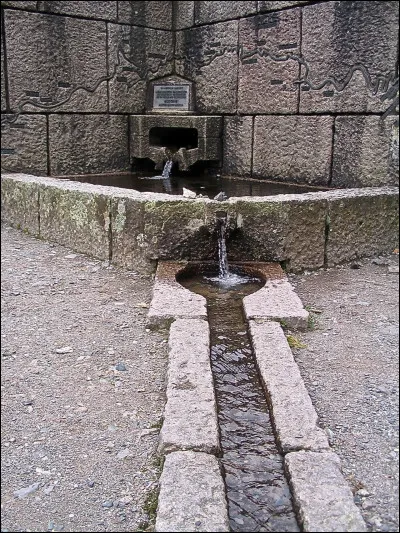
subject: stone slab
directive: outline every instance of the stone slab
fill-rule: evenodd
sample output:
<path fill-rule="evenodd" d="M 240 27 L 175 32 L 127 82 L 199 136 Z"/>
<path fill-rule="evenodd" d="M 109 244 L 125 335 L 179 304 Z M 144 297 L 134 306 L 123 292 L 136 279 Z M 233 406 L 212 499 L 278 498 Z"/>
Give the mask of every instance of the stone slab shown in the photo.
<path fill-rule="evenodd" d="M 385 185 L 399 185 L 399 136 L 398 117 L 390 116 L 383 120 L 378 116 L 340 116 L 335 118 L 335 127 L 333 157 L 332 182 L 332 187 L 377 187 Z"/>
<path fill-rule="evenodd" d="M 104 260 L 109 260 L 110 254 L 109 231 L 109 211 L 110 199 L 105 195 L 86 192 L 67 187 L 63 188 L 50 185 L 40 187 L 40 234 L 43 239 L 61 244 L 79 252 Z"/>
<path fill-rule="evenodd" d="M 147 85 L 151 80 L 171 74 L 173 69 L 173 39 L 172 32 L 136 26 L 130 26 L 118 24 L 109 24 L 108 51 L 109 75 L 109 100 L 110 112 L 139 113 L 145 113 L 146 107 Z"/>
<path fill-rule="evenodd" d="M 372 189 L 353 189 L 353 191 L 363 191 L 363 195 L 349 194 L 340 198 L 331 198 L 328 202 L 329 230 L 326 248 L 327 266 L 332 266 L 359 258 L 392 252 L 399 244 L 399 215 L 398 188 L 388 188 L 386 193 L 383 188 Z"/>
<path fill-rule="evenodd" d="M 4 30 L 4 26 L 5 25 L 1 24 L 1 38 L 0 42 L 1 48 L 1 107 L 2 115 L 4 110 L 6 110 L 7 106 L 7 97 L 8 99 L 7 92 L 6 84 L 5 69 L 5 57 L 3 43 L 4 36 L 3 34 Z"/>
<path fill-rule="evenodd" d="M 309 73 L 303 67 L 301 75 L 304 81 L 301 85 L 300 100 L 300 112 L 382 112 L 389 106 L 388 102 L 382 102 L 380 98 L 393 83 L 396 77 L 398 14 L 399 7 L 397 2 L 376 2 L 372 10 L 368 2 L 334 2 L 320 2 L 303 8 L 302 54 Z"/>
<path fill-rule="evenodd" d="M 4 115 L 5 122 L 2 126 L 1 139 L 2 137 L 1 160 L 1 168 L 5 171 L 24 172 L 41 175 L 47 175 L 48 170 L 47 141 L 47 120 L 45 116 L 25 115 L 21 115 L 17 118 L 12 115 Z"/>
<path fill-rule="evenodd" d="M 207 319 L 206 299 L 202 296 L 192 292 L 185 288 L 175 280 L 177 273 L 182 270 L 187 263 L 172 262 L 159 261 L 156 273 L 152 299 L 147 319 L 148 325 L 152 327 L 162 327 L 167 325 L 175 319 L 180 318 Z"/>
<path fill-rule="evenodd" d="M 289 476 L 293 496 L 304 531 L 357 532 L 367 531 L 366 525 L 358 508 L 354 502 L 352 493 L 341 472 L 339 457 L 333 453 L 318 453 L 301 451 L 286 454 L 285 459 L 285 466 Z"/>
<path fill-rule="evenodd" d="M 252 0 L 250 1 L 242 1 L 228 2 L 224 1 L 220 2 L 202 0 L 195 3 L 195 24 L 206 24 L 212 22 L 217 22 L 246 16 L 257 13 L 257 1 Z"/>
<path fill-rule="evenodd" d="M 166 457 L 160 481 L 160 490 L 155 528 L 156 532 L 185 532 L 189 531 L 220 532 L 229 531 L 229 525 L 224 485 L 218 461 L 215 457 L 199 452 L 173 452 Z"/>
<path fill-rule="evenodd" d="M 298 1 L 292 0 L 294 1 L 286 0 L 280 1 L 258 0 L 258 12 L 265 12 L 274 11 L 290 7 L 294 7 L 299 6 L 310 3 L 309 1 Z"/>
<path fill-rule="evenodd" d="M 325 432 L 317 425 L 318 417 L 310 398 L 281 326 L 277 323 L 264 320 L 259 322 L 253 320 L 249 321 L 251 338 L 258 368 L 267 392 L 267 396 L 271 409 L 271 416 L 275 428 L 277 439 L 283 453 L 300 450 L 322 451 L 330 449 Z"/>
<path fill-rule="evenodd" d="M 266 281 L 265 285 L 258 291 L 243 298 L 243 304 L 247 320 L 262 319 L 280 321 L 290 328 L 307 330 L 309 313 L 304 308 L 293 287 L 287 279 L 271 279 Z"/>
<path fill-rule="evenodd" d="M 38 2 L 35 0 L 14 0 L 16 1 L 8 0 L 2 0 L 1 2 L 1 6 L 4 7 L 12 7 L 22 9 L 31 9 L 36 10 Z"/>
<path fill-rule="evenodd" d="M 238 85 L 238 108 L 240 113 L 297 113 L 299 85 L 294 82 L 298 79 L 299 69 L 299 58 L 301 40 L 300 35 L 300 18 L 301 12 L 298 8 L 280 13 L 265 14 L 240 20 L 239 27 L 239 41 L 240 53 Z"/>
<path fill-rule="evenodd" d="M 237 116 L 235 117 L 224 117 L 223 155 L 223 172 L 226 175 L 241 176 L 251 176 L 252 158 L 253 116 Z"/>
<path fill-rule="evenodd" d="M 49 115 L 49 137 L 50 169 L 51 175 L 61 175 L 101 173 L 129 170 L 128 140 L 128 117 L 116 115 L 86 115 L 73 114 L 69 115 Z"/>
<path fill-rule="evenodd" d="M 77 16 L 87 18 L 92 18 L 108 20 L 116 20 L 117 16 L 117 2 L 113 1 L 97 1 L 95 2 L 91 1 L 53 1 L 38 1 L 38 7 L 39 11 Z"/>
<path fill-rule="evenodd" d="M 231 21 L 179 31 L 176 32 L 176 73 L 181 76 L 193 80 L 196 84 L 196 106 L 198 112 L 211 114 L 232 113 L 236 111 L 237 80 L 238 72 L 237 37 L 238 33 L 238 21 Z"/>
<path fill-rule="evenodd" d="M 172 4 L 176 2 L 171 2 L 152 0 L 151 2 L 145 1 L 134 1 L 118 0 L 118 21 L 132 25 L 136 25 L 154 28 L 158 28 L 168 30 L 172 30 L 172 12 L 173 8 Z"/>
<path fill-rule="evenodd" d="M 204 320 L 188 318 L 189 319 L 178 319 L 171 325 L 169 337 L 169 355 L 167 379 L 167 399 L 164 411 L 164 419 L 162 428 L 160 432 L 159 452 L 164 454 L 176 451 L 192 450 L 215 454 L 220 452 L 219 434 L 216 403 L 214 391 L 210 360 L 209 324 Z"/>
<path fill-rule="evenodd" d="M 37 183 L 17 179 L 13 176 L 9 178 L 6 174 L 2 174 L 1 181 L 1 218 L 13 226 L 36 236 L 40 234 L 39 219 L 39 201 L 40 187 Z"/>
<path fill-rule="evenodd" d="M 44 110 L 94 112 L 99 111 L 107 111 L 106 60 L 106 26 L 105 22 L 45 14 L 5 10 L 5 27 L 10 105 L 13 111 L 31 111 L 40 112 Z"/>
<path fill-rule="evenodd" d="M 330 179 L 330 172 L 332 152 L 333 118 L 324 116 L 258 116 L 255 118 L 254 135 L 253 162 L 253 176 L 313 185 L 327 185 Z"/>
<path fill-rule="evenodd" d="M 194 0 L 182 1 L 183 0 L 178 0 L 173 2 L 173 29 L 176 30 L 193 27 L 194 23 L 194 7 L 195 3 Z"/>

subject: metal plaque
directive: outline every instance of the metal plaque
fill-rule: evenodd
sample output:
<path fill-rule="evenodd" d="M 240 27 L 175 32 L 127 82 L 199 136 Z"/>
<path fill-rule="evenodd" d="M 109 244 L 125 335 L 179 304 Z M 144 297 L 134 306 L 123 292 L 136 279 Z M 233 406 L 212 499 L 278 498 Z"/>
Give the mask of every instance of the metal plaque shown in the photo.
<path fill-rule="evenodd" d="M 189 110 L 189 85 L 174 85 L 154 85 L 154 90 L 153 109 L 172 109 Z"/>

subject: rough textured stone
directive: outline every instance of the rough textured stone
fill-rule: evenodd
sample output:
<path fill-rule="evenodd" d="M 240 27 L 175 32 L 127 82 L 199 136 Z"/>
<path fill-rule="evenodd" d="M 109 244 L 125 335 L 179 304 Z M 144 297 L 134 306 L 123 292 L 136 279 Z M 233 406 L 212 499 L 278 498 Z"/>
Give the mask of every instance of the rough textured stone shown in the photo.
<path fill-rule="evenodd" d="M 17 228 L 27 232 L 36 236 L 39 235 L 39 194 L 40 187 L 37 183 L 24 180 L 20 180 L 13 175 L 9 178 L 6 174 L 2 174 L 1 181 L 1 218 Z"/>
<path fill-rule="evenodd" d="M 35 0 L 34 1 L 24 0 L 14 1 L 6 0 L 2 0 L 1 2 L 1 6 L 4 7 L 13 7 L 23 9 L 36 9 L 37 7 L 37 3 L 39 3 Z"/>
<path fill-rule="evenodd" d="M 237 43 L 238 21 L 232 21 L 176 32 L 176 70 L 178 75 L 191 79 L 196 82 L 196 104 L 198 112 L 211 113 L 233 113 L 236 109 L 236 102 L 238 67 Z"/>
<path fill-rule="evenodd" d="M 302 5 L 310 3 L 309 1 L 278 1 L 258 0 L 258 11 L 261 12 L 275 11 L 289 7 L 293 7 Z"/>
<path fill-rule="evenodd" d="M 278 323 L 264 320 L 258 323 L 250 319 L 249 324 L 253 347 L 260 374 L 266 388 L 269 402 L 271 409 L 271 414 L 278 441 L 283 453 L 299 450 L 308 450 L 317 451 L 330 449 L 325 432 L 317 426 L 318 418 L 291 351 L 281 327 Z"/>
<path fill-rule="evenodd" d="M 146 1 L 120 1 L 118 3 L 118 20 L 131 25 L 135 25 L 171 30 L 172 28 L 172 6 L 173 2 L 169 1 L 159 1 L 155 0 L 150 2 Z"/>
<path fill-rule="evenodd" d="M 167 399 L 164 411 L 164 420 L 160 435 L 159 452 L 164 454 L 176 451 L 192 450 L 216 454 L 220 453 L 219 435 L 216 406 L 210 360 L 210 351 L 209 328 L 208 324 L 205 320 L 191 319 L 177 319 L 171 326 L 169 338 L 169 353 L 167 394 Z"/>
<path fill-rule="evenodd" d="M 301 116 L 257 116 L 255 120 L 253 158 L 253 176 L 293 182 L 324 185 L 329 182 L 331 161 L 333 117 Z"/>
<path fill-rule="evenodd" d="M 110 201 L 107 196 L 69 188 L 67 183 L 63 189 L 52 185 L 40 187 L 40 234 L 42 238 L 58 243 L 78 251 L 100 259 L 108 260 L 110 252 L 109 245 L 109 205 Z"/>
<path fill-rule="evenodd" d="M 1 47 L 1 107 L 2 113 L 7 107 L 7 94 L 6 85 L 5 66 L 5 62 L 3 42 L 4 37 L 3 33 L 4 27 L 3 29 L 3 25 L 1 22 L 1 41 L 0 39 Z"/>
<path fill-rule="evenodd" d="M 233 2 L 223 1 L 216 2 L 212 1 L 205 1 L 203 0 L 195 3 L 195 24 L 204 24 L 238 18 L 248 15 L 255 14 L 257 11 L 257 1 L 237 1 Z"/>
<path fill-rule="evenodd" d="M 399 183 L 398 126 L 398 117 L 389 117 L 383 121 L 379 116 L 341 116 L 336 118 L 334 140 L 332 178 L 332 187 L 365 187 L 389 185 L 395 185 Z"/>
<path fill-rule="evenodd" d="M 299 68 L 298 58 L 300 50 L 300 9 L 295 9 L 284 12 L 262 15 L 241 20 L 239 24 L 239 42 L 241 59 L 239 63 L 238 108 L 240 113 L 296 113 L 298 103 L 298 85 L 294 83 L 298 78 Z"/>
<path fill-rule="evenodd" d="M 324 193 L 308 193 L 304 195 L 282 195 L 264 198 L 257 197 L 239 198 L 230 201 L 228 205 L 232 205 L 235 209 L 229 217 L 234 219 L 230 224 L 227 237 L 228 259 L 238 261 L 244 257 L 248 260 L 282 262 L 289 271 L 297 271 L 307 268 L 317 268 L 324 265 L 325 228 L 327 209 Z"/>
<path fill-rule="evenodd" d="M 229 525 L 224 485 L 217 458 L 207 454 L 187 451 L 171 453 L 166 457 L 160 481 L 160 489 L 155 530 L 161 532 L 209 531 L 218 532 L 229 531 Z"/>
<path fill-rule="evenodd" d="M 387 193 L 382 189 L 361 189 L 354 194 L 336 198 L 332 197 L 328 202 L 329 224 L 329 231 L 326 249 L 328 267 L 347 261 L 363 257 L 391 252 L 398 246 L 399 209 L 398 198 L 398 189 L 388 189 Z"/>
<path fill-rule="evenodd" d="M 6 171 L 19 171 L 42 175 L 47 175 L 47 129 L 45 116 L 23 115 L 19 115 L 16 121 L 3 124 L 1 136 L 2 142 L 1 168 Z M 15 118 L 9 115 L 10 121 Z"/>
<path fill-rule="evenodd" d="M 38 1 L 38 9 L 41 11 L 70 15 L 79 16 L 87 18 L 93 18 L 109 20 L 116 20 L 117 14 L 117 2 L 113 1 L 95 1 L 97 2 L 89 1 L 53 1 Z"/>
<path fill-rule="evenodd" d="M 299 512 L 299 516 L 305 531 L 360 532 L 367 531 L 366 525 L 359 510 L 354 502 L 352 493 L 341 472 L 339 457 L 333 453 L 318 453 L 301 451 L 287 454 L 285 458 L 285 465 L 289 475 L 293 496 Z"/>
<path fill-rule="evenodd" d="M 180 29 L 189 28 L 194 25 L 194 6 L 195 2 L 193 0 L 185 1 L 178 0 L 173 2 L 173 29 L 177 30 Z"/>
<path fill-rule="evenodd" d="M 172 33 L 167 31 L 135 26 L 129 26 L 117 24 L 109 24 L 109 39 L 108 56 L 110 81 L 109 82 L 109 103 L 111 112 L 144 113 L 146 109 L 147 83 L 152 80 L 172 73 L 173 59 L 173 40 Z"/>
<path fill-rule="evenodd" d="M 8 77 L 10 104 L 13 111 L 42 111 L 46 109 L 61 111 L 107 111 L 106 62 L 106 22 L 83 20 L 61 16 L 5 10 L 5 26 L 8 66 Z M 20 38 L 27 35 L 30 38 Z"/>
<path fill-rule="evenodd" d="M 243 300 L 243 304 L 247 320 L 260 319 L 275 320 L 284 322 L 288 327 L 298 329 L 307 329 L 309 313 L 304 309 L 300 300 L 294 291 L 292 286 L 287 279 L 267 280 L 265 284 L 259 291 L 247 296 Z"/>
<path fill-rule="evenodd" d="M 121 171 L 129 168 L 128 144 L 128 119 L 124 116 L 102 115 L 49 115 L 49 134 L 50 168 L 52 175 L 95 173 Z"/>
<path fill-rule="evenodd" d="M 223 174 L 241 176 L 250 176 L 251 172 L 252 156 L 253 120 L 253 116 L 239 116 L 235 117 L 224 117 L 223 155 Z"/>
<path fill-rule="evenodd" d="M 300 97 L 300 112 L 313 112 L 332 111 L 349 112 L 384 111 L 388 106 L 388 102 L 381 102 L 380 97 L 392 84 L 396 76 L 398 16 L 398 2 L 375 2 L 373 10 L 369 1 L 351 2 L 333 1 L 335 2 L 322 2 L 303 8 L 302 54 L 309 71 L 306 77 L 310 83 L 302 83 Z M 306 73 L 304 67 L 301 74 L 304 79 Z"/>
<path fill-rule="evenodd" d="M 182 318 L 203 319 L 207 319 L 206 299 L 202 296 L 194 293 L 185 288 L 175 280 L 179 271 L 183 269 L 186 263 L 170 262 L 159 261 L 157 268 L 152 299 L 147 319 L 148 325 L 152 327 L 162 327 L 167 325 L 175 319 Z"/>

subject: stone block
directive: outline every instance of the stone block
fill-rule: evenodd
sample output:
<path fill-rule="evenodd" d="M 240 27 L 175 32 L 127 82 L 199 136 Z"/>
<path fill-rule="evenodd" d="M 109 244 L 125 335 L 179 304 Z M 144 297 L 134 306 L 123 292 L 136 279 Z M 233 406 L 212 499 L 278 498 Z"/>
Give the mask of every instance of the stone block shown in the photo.
<path fill-rule="evenodd" d="M 380 98 L 392 85 L 396 77 L 398 14 L 399 7 L 397 2 L 376 2 L 373 9 L 368 1 L 352 2 L 332 1 L 334 2 L 321 2 L 303 8 L 302 53 L 305 63 L 301 73 L 300 112 L 383 112 L 388 106 L 388 101 L 382 102 Z"/>
<path fill-rule="evenodd" d="M 164 413 L 163 425 L 160 433 L 159 452 L 164 454 L 176 451 L 192 450 L 215 454 L 220 453 L 219 434 L 216 406 L 210 360 L 209 324 L 204 320 L 190 318 L 177 320 L 171 325 L 169 339 L 169 351 L 167 397 Z"/>
<path fill-rule="evenodd" d="M 146 108 L 147 85 L 151 80 L 171 74 L 173 67 L 173 39 L 172 32 L 136 26 L 131 26 L 116 24 L 109 24 L 108 51 L 109 73 L 109 104 L 111 112 L 144 113 Z"/>
<path fill-rule="evenodd" d="M 46 117 L 42 115 L 20 115 L 15 121 L 13 116 L 4 115 L 5 119 L 9 118 L 10 122 L 5 121 L 2 128 L 1 168 L 5 171 L 23 172 L 40 175 L 47 175 L 47 132 Z"/>
<path fill-rule="evenodd" d="M 44 14 L 5 10 L 5 29 L 7 53 L 8 79 L 10 106 L 13 111 L 32 111 L 41 112 L 45 110 L 64 111 L 107 111 L 106 60 L 106 26 L 105 22 Z"/>
<path fill-rule="evenodd" d="M 293 496 L 304 531 L 309 532 L 316 531 L 345 532 L 362 532 L 367 531 L 366 525 L 358 508 L 354 502 L 352 493 L 341 472 L 339 456 L 331 452 L 319 453 L 299 451 L 299 452 L 288 453 L 285 457 L 285 466 L 289 476 Z"/>
<path fill-rule="evenodd" d="M 3 37 L 4 39 L 3 32 L 3 22 L 1 25 L 1 42 L 0 40 L 1 48 L 1 107 L 2 115 L 4 110 L 6 110 L 7 106 L 7 100 L 8 96 L 7 94 L 6 79 L 5 64 L 5 60 L 3 44 Z"/>
<path fill-rule="evenodd" d="M 1 2 L 1 6 L 4 7 L 12 7 L 22 9 L 31 9 L 36 10 L 38 2 L 36 0 L 32 1 L 26 0 L 19 0 L 15 1 L 7 0 L 2 0 Z"/>
<path fill-rule="evenodd" d="M 392 252 L 399 245 L 399 237 L 398 233 L 399 221 L 398 188 L 378 189 L 373 188 L 350 191 L 344 196 L 333 197 L 328 201 L 329 227 L 326 249 L 327 265 L 331 266 L 359 258 Z"/>
<path fill-rule="evenodd" d="M 49 115 L 49 137 L 50 167 L 52 175 L 84 174 L 89 173 L 103 173 L 127 170 L 129 166 L 128 143 L 128 118 L 124 116 L 102 115 Z"/>
<path fill-rule="evenodd" d="M 38 237 L 40 231 L 39 224 L 39 195 L 40 187 L 37 183 L 20 178 L 14 174 L 9 177 L 5 174 L 2 174 L 1 181 L 1 219 L 17 228 L 27 232 Z"/>
<path fill-rule="evenodd" d="M 236 116 L 234 117 L 224 117 L 223 157 L 223 171 L 225 175 L 242 176 L 251 176 L 252 154 L 253 124 L 253 116 Z"/>
<path fill-rule="evenodd" d="M 173 29 L 176 30 L 187 28 L 194 26 L 194 8 L 195 2 L 192 0 L 184 1 L 178 0 L 173 2 Z"/>
<path fill-rule="evenodd" d="M 253 177 L 261 177 L 281 181 L 286 181 L 316 185 L 324 185 L 329 184 L 332 152 L 333 118 L 324 116 L 259 116 L 255 118 L 253 158 Z"/>
<path fill-rule="evenodd" d="M 278 321 L 283 323 L 290 328 L 306 330 L 308 326 L 308 320 L 309 314 L 304 308 L 299 298 L 295 292 L 292 286 L 287 279 L 268 279 L 265 284 L 259 291 L 247 296 L 243 300 L 243 304 L 247 320 L 262 319 Z"/>
<path fill-rule="evenodd" d="M 252 320 L 249 323 L 253 348 L 261 377 L 267 392 L 267 397 L 271 410 L 271 416 L 275 428 L 277 439 L 283 453 L 300 450 L 322 451 L 330 449 L 325 432 L 317 426 L 318 418 L 301 376 L 299 369 L 295 361 L 282 329 L 278 323 L 264 320 L 259 322 Z"/>
<path fill-rule="evenodd" d="M 91 18 L 109 20 L 116 20 L 117 16 L 117 2 L 113 1 L 95 1 L 97 2 L 89 1 L 53 1 L 38 1 L 38 7 L 39 11 L 61 14 L 70 15 L 87 18 Z"/>
<path fill-rule="evenodd" d="M 195 4 L 195 24 L 206 24 L 212 22 L 217 22 L 234 19 L 257 13 L 257 1 L 237 1 L 233 2 L 223 1 L 216 2 L 211 0 L 207 1 L 201 0 Z"/>
<path fill-rule="evenodd" d="M 150 2 L 146 1 L 132 1 L 118 0 L 118 21 L 129 24 L 133 26 L 143 26 L 152 28 L 156 28 L 168 30 L 172 30 L 172 6 L 173 2 L 169 1 L 159 1 L 155 0 Z"/>
<path fill-rule="evenodd" d="M 294 7 L 304 5 L 310 3 L 309 1 L 289 1 L 291 0 L 285 1 L 278 1 L 258 0 L 258 11 L 261 13 L 265 12 L 274 11 L 290 7 Z"/>
<path fill-rule="evenodd" d="M 222 136 L 222 120 L 220 116 L 183 116 L 145 115 L 130 116 L 131 135 L 133 140 L 137 137 L 143 136 L 148 138 L 149 132 L 152 128 L 192 128 L 197 130 L 199 138 L 209 137 L 212 138 L 217 138 Z"/>
<path fill-rule="evenodd" d="M 171 453 L 166 457 L 160 481 L 160 490 L 155 528 L 156 532 L 174 532 L 203 531 L 224 532 L 229 531 L 229 524 L 224 484 L 217 458 L 203 453 L 187 451 Z"/>
<path fill-rule="evenodd" d="M 334 145 L 333 154 L 332 187 L 367 187 L 389 185 L 398 185 L 399 181 L 398 128 L 398 118 L 390 116 L 383 120 L 378 116 L 338 116 L 335 121 Z"/>
<path fill-rule="evenodd" d="M 151 327 L 165 327 L 173 321 L 179 318 L 207 319 L 206 299 L 202 296 L 192 292 L 185 288 L 176 281 L 176 276 L 180 270 L 182 270 L 187 263 L 171 262 L 159 261 L 158 263 L 154 285 L 152 299 L 147 318 L 147 324 Z"/>
<path fill-rule="evenodd" d="M 110 252 L 109 233 L 109 213 L 110 199 L 105 195 L 80 190 L 79 184 L 67 184 L 63 182 L 63 187 L 51 185 L 40 187 L 40 234 L 43 239 L 61 244 L 79 252 L 104 260 L 108 260 Z"/>
<path fill-rule="evenodd" d="M 191 79 L 196 82 L 196 101 L 197 111 L 204 113 L 233 113 L 236 109 L 236 102 L 238 67 L 237 43 L 238 21 L 230 21 L 176 32 L 176 70 L 178 75 Z"/>
<path fill-rule="evenodd" d="M 240 60 L 239 65 L 238 107 L 240 113 L 297 113 L 298 99 L 298 86 L 295 82 L 298 78 L 299 69 L 300 37 L 300 9 L 294 9 L 278 13 L 261 15 L 240 20 L 239 31 Z"/>

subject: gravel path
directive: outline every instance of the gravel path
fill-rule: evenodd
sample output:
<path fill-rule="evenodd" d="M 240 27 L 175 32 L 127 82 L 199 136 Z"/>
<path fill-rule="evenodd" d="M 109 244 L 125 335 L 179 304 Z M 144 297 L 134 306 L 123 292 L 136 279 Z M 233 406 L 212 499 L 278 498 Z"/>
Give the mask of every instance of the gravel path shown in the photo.
<path fill-rule="evenodd" d="M 354 490 L 356 500 L 370 531 L 399 531 L 399 370 L 399 295 L 398 256 L 362 261 L 356 264 L 300 276 L 289 276 L 304 305 L 319 312 L 311 313 L 315 329 L 303 334 L 293 334 L 308 347 L 294 350 L 295 357 L 315 407 L 320 417 L 322 427 L 326 428 L 331 444 L 342 460 L 343 471 Z"/>
<path fill-rule="evenodd" d="M 2 227 L 2 341 L 1 345 L 2 427 L 2 531 L 135 531 L 147 522 L 159 470 L 155 454 L 161 417 L 165 401 L 165 379 L 167 348 L 165 333 L 148 331 L 145 326 L 147 307 L 151 298 L 152 279 L 116 269 L 58 246 L 36 240 L 8 227 Z"/>

